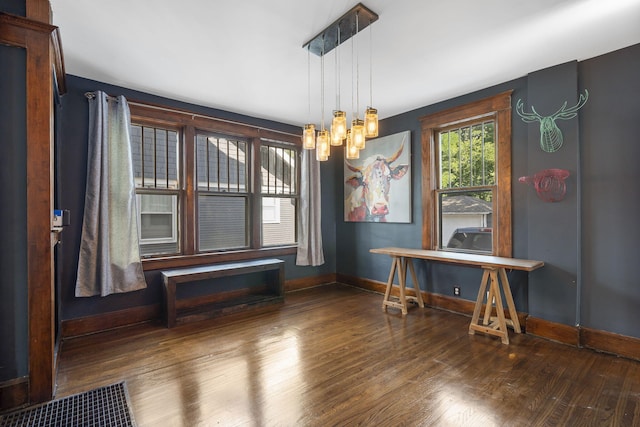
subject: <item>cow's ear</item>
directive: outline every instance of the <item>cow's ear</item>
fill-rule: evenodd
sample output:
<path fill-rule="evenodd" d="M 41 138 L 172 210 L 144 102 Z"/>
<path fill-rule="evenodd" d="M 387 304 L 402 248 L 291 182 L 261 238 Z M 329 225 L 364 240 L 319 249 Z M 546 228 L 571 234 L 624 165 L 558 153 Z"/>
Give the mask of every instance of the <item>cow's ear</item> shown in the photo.
<path fill-rule="evenodd" d="M 355 188 L 356 188 L 362 185 L 362 178 L 356 175 L 352 175 L 345 180 L 345 182 Z"/>
<path fill-rule="evenodd" d="M 402 178 L 407 172 L 409 168 L 409 165 L 403 164 L 405 165 L 399 165 L 393 168 L 391 168 L 391 172 L 390 177 L 393 179 L 397 179 L 395 180 Z"/>

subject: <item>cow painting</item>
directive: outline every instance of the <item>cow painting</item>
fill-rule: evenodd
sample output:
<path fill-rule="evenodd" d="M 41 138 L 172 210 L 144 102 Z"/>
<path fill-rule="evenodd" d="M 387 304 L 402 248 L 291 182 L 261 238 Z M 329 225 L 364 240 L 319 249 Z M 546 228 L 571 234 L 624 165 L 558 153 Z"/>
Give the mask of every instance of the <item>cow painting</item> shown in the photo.
<path fill-rule="evenodd" d="M 388 140 L 385 148 L 392 147 L 396 150 L 387 155 L 383 154 L 381 150 L 375 150 L 382 145 L 374 145 L 377 140 L 371 141 L 366 149 L 361 152 L 361 156 L 368 151 L 368 155 L 365 160 L 357 163 L 349 160 L 345 160 L 345 221 L 354 222 L 387 222 L 387 217 L 391 212 L 392 207 L 403 212 L 396 212 L 395 218 L 402 218 L 396 222 L 410 222 L 409 202 L 409 179 L 402 180 L 409 170 L 408 159 L 409 155 L 408 132 L 397 134 L 404 136 L 398 145 L 398 136 L 393 135 L 397 144 L 389 144 Z M 393 183 L 400 180 L 406 184 L 405 188 Z M 400 158 L 408 160 L 402 163 Z M 406 149 L 406 156 L 401 156 Z M 402 220 L 406 216 L 409 220 Z"/>

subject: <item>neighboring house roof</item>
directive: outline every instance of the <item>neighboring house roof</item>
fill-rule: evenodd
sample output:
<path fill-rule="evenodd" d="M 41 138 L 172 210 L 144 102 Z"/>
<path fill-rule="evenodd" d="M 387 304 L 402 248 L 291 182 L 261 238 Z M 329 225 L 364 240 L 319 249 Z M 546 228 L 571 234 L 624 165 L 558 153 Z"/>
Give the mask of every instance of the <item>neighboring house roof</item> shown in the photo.
<path fill-rule="evenodd" d="M 492 207 L 491 203 L 485 201 L 471 196 L 462 195 L 460 196 L 454 196 L 445 198 L 442 203 L 442 208 L 443 214 L 492 214 Z"/>

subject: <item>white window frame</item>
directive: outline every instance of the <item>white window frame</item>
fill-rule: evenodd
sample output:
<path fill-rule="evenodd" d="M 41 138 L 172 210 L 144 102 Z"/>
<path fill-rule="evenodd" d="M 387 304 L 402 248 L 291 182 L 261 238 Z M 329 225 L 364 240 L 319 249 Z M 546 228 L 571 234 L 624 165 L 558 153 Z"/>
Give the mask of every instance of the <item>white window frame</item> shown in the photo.
<path fill-rule="evenodd" d="M 274 197 L 262 196 L 262 220 L 263 224 L 278 224 L 281 222 L 280 215 L 280 205 L 281 201 L 279 197 Z M 269 218 L 265 217 L 265 208 L 267 208 L 274 213 Z"/>
<path fill-rule="evenodd" d="M 177 211 L 178 197 L 174 194 L 159 194 L 165 197 L 170 196 L 171 201 L 172 200 L 170 212 L 154 212 L 150 211 L 146 212 L 142 212 L 142 195 L 154 195 L 154 193 L 136 193 L 136 200 L 138 212 L 137 218 L 139 243 L 142 245 L 153 244 L 176 243 L 178 238 L 178 222 Z M 162 238 L 142 238 L 142 227 L 141 220 L 143 215 L 149 215 L 160 214 L 165 215 L 170 213 L 172 216 L 171 236 Z"/>

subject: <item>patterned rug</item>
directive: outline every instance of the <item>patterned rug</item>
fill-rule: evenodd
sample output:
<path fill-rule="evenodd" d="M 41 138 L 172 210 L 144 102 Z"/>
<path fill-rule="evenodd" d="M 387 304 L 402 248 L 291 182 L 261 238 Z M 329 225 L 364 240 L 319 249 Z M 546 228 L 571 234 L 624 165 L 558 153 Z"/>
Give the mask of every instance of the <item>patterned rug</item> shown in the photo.
<path fill-rule="evenodd" d="M 55 400 L 14 412 L 0 415 L 0 427 L 76 427 L 80 426 L 87 427 L 91 426 L 100 427 L 119 427 L 136 426 L 130 407 L 129 398 L 125 383 L 121 382 L 82 393 Z"/>

